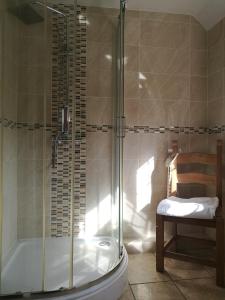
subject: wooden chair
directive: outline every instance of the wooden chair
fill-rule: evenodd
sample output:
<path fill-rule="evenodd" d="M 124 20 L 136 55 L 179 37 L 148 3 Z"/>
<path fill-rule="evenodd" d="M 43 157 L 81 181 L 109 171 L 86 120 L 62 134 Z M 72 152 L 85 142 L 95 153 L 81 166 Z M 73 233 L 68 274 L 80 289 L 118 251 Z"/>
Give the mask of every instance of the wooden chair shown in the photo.
<path fill-rule="evenodd" d="M 173 141 L 173 157 L 174 157 L 169 166 L 169 189 L 168 187 L 169 196 L 173 195 L 181 197 L 179 191 L 182 185 L 189 186 L 197 184 L 198 186 L 207 188 L 210 184 L 215 186 L 216 194 L 219 200 L 219 204 L 216 210 L 214 218 L 208 219 L 170 216 L 156 213 L 156 269 L 159 273 L 164 271 L 164 257 L 167 257 L 190 262 L 195 262 L 210 266 L 216 267 L 216 285 L 224 287 L 224 220 L 222 214 L 222 141 L 218 140 L 217 143 L 217 154 L 191 153 L 178 153 L 177 141 Z M 214 245 L 216 248 L 216 256 L 214 260 L 209 260 L 178 252 L 176 250 L 177 241 L 182 238 L 187 240 L 192 239 L 196 242 L 200 242 L 209 245 Z M 216 229 L 216 241 L 195 238 L 179 235 L 177 229 L 177 224 L 184 224 L 202 226 Z M 173 222 L 175 229 L 175 234 L 170 241 L 165 244 L 164 241 L 164 222 Z M 193 164 L 191 165 L 198 164 L 203 166 L 205 171 L 209 167 L 214 168 L 213 175 L 209 175 L 205 172 L 201 171 L 190 171 L 189 173 L 187 167 L 185 172 L 182 171 L 182 167 Z M 174 244 L 175 246 L 175 250 L 170 250 Z"/>

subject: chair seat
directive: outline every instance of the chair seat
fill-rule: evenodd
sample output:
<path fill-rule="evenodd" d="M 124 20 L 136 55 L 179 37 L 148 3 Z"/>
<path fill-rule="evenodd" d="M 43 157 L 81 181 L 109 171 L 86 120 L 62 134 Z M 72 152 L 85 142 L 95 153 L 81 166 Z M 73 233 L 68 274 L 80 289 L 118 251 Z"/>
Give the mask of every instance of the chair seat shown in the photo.
<path fill-rule="evenodd" d="M 158 205 L 157 210 L 157 214 L 161 215 L 179 217 L 191 218 L 202 219 L 212 219 L 215 217 L 215 213 L 217 208 L 219 204 L 219 199 L 216 197 L 203 197 L 191 198 L 187 199 L 175 197 L 176 196 L 172 196 L 162 200 Z"/>

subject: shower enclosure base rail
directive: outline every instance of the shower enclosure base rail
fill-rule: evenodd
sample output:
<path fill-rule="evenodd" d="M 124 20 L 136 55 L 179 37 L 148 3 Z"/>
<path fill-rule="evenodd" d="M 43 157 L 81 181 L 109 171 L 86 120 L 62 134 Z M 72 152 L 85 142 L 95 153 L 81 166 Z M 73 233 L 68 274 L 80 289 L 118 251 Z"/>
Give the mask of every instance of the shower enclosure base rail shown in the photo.
<path fill-rule="evenodd" d="M 91 298 L 79 298 L 83 295 L 89 295 L 86 290 L 93 292 L 104 290 L 106 285 L 108 290 L 110 284 L 118 285 L 118 282 L 113 283 L 114 271 L 120 278 L 121 266 L 127 265 L 127 261 L 125 249 L 121 261 L 118 261 L 118 248 L 116 240 L 108 236 L 99 236 L 91 239 L 76 238 L 74 242 L 74 275 L 73 279 L 74 287 L 71 291 L 69 288 L 69 258 L 68 251 L 70 244 L 70 238 L 65 237 L 51 238 L 46 238 L 46 260 L 45 267 L 47 272 L 45 274 L 45 287 L 46 293 L 38 292 L 41 291 L 41 278 L 42 270 L 39 262 L 41 258 L 42 240 L 37 238 L 21 240 L 18 243 L 13 254 L 4 266 L 2 274 L 2 296 L 10 295 L 13 297 L 17 294 L 18 299 L 24 297 L 32 299 L 50 298 L 59 297 L 64 297 L 60 299 L 96 299 L 91 296 Z M 123 282 L 127 280 L 125 267 L 121 275 L 124 280 L 120 279 L 119 281 Z M 97 300 L 104 299 L 119 299 L 114 297 L 112 298 L 99 298 L 99 294 Z M 118 286 L 115 290 L 117 296 L 117 291 L 121 290 Z M 111 278 L 108 283 L 109 276 Z"/>
<path fill-rule="evenodd" d="M 43 294 L 39 297 L 33 297 L 30 299 L 39 300 L 43 299 L 48 300 L 107 300 L 118 300 L 121 296 L 124 290 L 128 284 L 128 256 L 126 251 L 124 247 L 124 252 L 123 257 L 119 264 L 116 268 L 106 275 L 90 284 L 90 286 L 87 286 L 81 289 L 73 289 L 67 292 L 61 292 L 54 295 L 45 295 Z"/>

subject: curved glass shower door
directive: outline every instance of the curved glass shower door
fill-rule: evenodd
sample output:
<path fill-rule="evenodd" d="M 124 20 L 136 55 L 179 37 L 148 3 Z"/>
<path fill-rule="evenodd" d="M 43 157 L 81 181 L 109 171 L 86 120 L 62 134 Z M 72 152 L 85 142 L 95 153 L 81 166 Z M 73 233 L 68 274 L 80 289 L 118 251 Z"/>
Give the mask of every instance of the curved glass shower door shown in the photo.
<path fill-rule="evenodd" d="M 124 121 L 123 102 L 123 77 L 124 53 L 123 47 L 125 2 L 115 1 L 113 8 L 98 6 L 99 1 L 81 0 L 77 1 L 31 0 L 0 0 L 0 37 L 1 41 L 0 58 L 0 184 L 0 243 L 1 295 L 8 295 L 62 290 L 77 287 L 82 287 L 103 277 L 119 264 L 123 254 L 122 227 L 122 185 Z"/>

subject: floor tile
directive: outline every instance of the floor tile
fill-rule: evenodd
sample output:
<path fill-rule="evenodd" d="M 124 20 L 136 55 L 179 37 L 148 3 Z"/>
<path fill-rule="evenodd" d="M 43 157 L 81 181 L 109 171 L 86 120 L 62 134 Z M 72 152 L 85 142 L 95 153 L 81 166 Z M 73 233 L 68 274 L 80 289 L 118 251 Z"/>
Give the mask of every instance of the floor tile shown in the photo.
<path fill-rule="evenodd" d="M 186 280 L 176 281 L 176 284 L 181 291 L 184 295 L 187 300 L 197 300 L 201 299 L 208 300 L 224 300 L 225 298 L 225 289 L 217 287 L 214 278 L 207 278 L 209 279 L 204 279 Z"/>
<path fill-rule="evenodd" d="M 131 285 L 136 300 L 182 300 L 186 299 L 183 296 L 174 284 L 173 282 L 156 282 L 158 283 L 141 284 L 135 285 Z"/>
<path fill-rule="evenodd" d="M 206 270 L 207 270 L 211 277 L 216 277 L 216 268 L 212 267 L 210 267 L 206 266 Z"/>
<path fill-rule="evenodd" d="M 165 269 L 171 277 L 173 280 L 180 279 L 205 278 L 210 277 L 212 277 L 212 275 L 208 270 L 208 268 L 202 265 L 172 259 L 165 258 Z"/>
<path fill-rule="evenodd" d="M 120 300 L 135 300 L 132 293 L 131 288 L 129 285 L 125 290 L 122 295 L 119 299 Z"/>
<path fill-rule="evenodd" d="M 146 254 L 137 254 L 129 255 L 128 275 L 128 279 L 131 284 L 143 283 L 154 282 L 165 281 L 169 281 L 170 279 L 167 273 L 166 272 L 162 273 L 156 272 L 156 266 L 155 255 L 148 253 Z"/>

